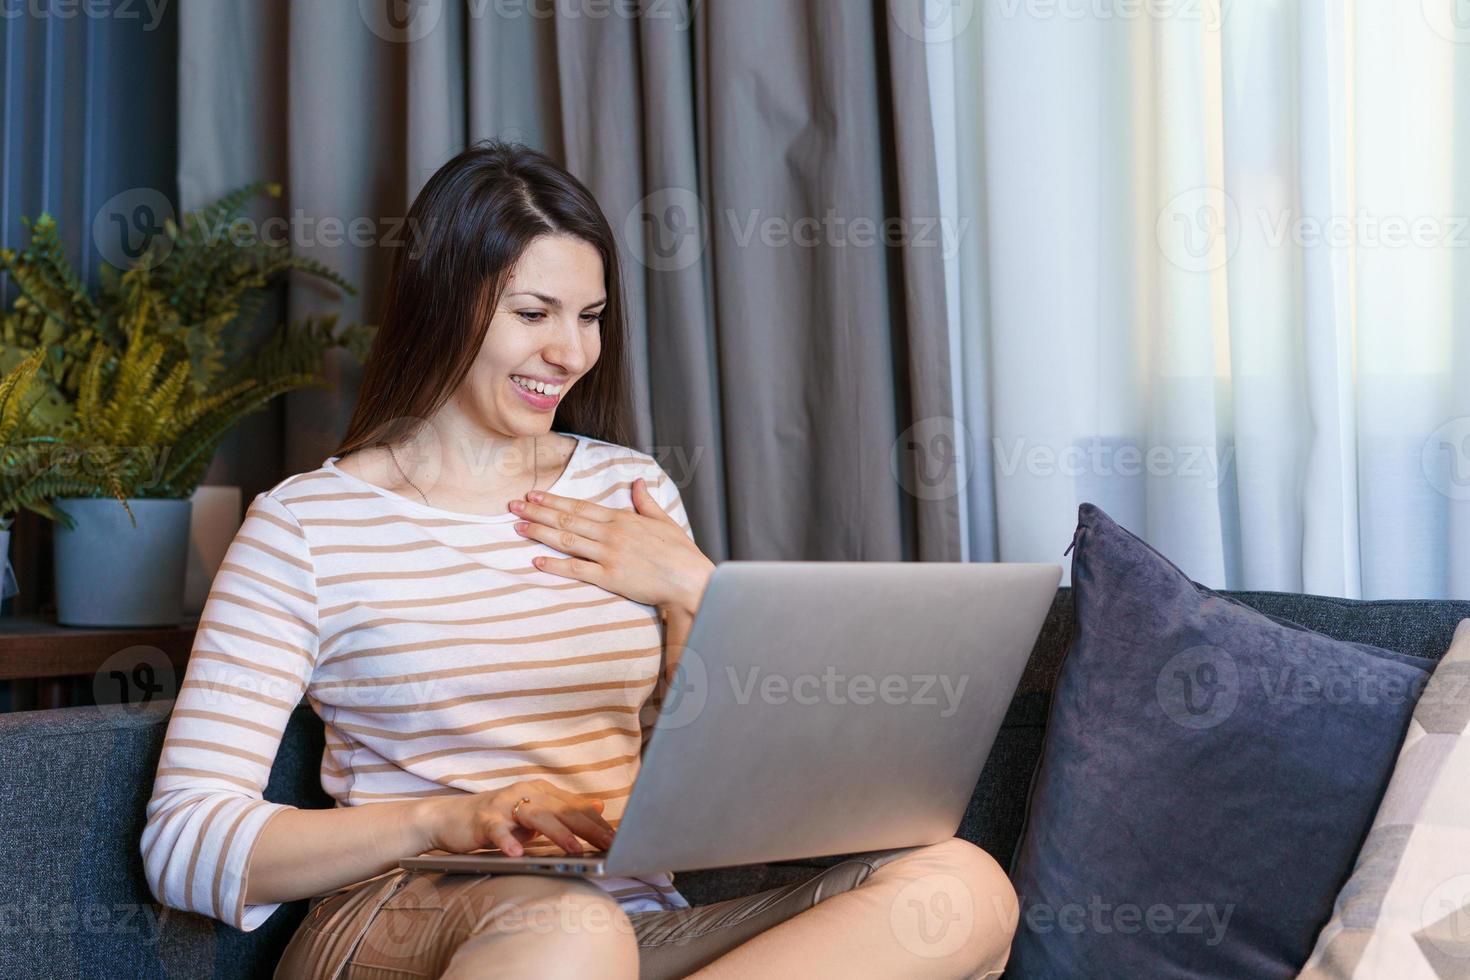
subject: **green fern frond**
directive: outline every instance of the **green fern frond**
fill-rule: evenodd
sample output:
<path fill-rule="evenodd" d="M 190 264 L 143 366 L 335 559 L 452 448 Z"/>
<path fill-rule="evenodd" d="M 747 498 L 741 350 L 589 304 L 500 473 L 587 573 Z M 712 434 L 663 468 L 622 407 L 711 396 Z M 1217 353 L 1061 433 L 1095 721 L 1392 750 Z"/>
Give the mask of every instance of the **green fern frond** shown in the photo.
<path fill-rule="evenodd" d="M 32 385 L 45 357 L 45 349 L 38 349 L 0 379 L 0 447 L 8 446 L 19 437 L 22 425 L 27 419 L 34 405 L 32 397 Z"/>

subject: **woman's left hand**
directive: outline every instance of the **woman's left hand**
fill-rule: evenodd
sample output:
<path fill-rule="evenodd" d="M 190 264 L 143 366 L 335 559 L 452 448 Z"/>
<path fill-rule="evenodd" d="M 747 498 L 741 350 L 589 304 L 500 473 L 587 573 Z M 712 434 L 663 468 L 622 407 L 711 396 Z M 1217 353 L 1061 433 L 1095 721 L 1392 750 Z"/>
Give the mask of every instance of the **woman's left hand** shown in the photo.
<path fill-rule="evenodd" d="M 524 519 L 514 527 L 520 534 L 571 556 L 567 558 L 536 557 L 532 564 L 543 571 L 583 581 L 663 611 L 694 615 L 714 566 L 679 524 L 658 505 L 641 477 L 633 482 L 631 493 L 635 511 L 617 509 L 541 491 L 528 492 L 526 501 L 513 501 L 509 508 Z"/>

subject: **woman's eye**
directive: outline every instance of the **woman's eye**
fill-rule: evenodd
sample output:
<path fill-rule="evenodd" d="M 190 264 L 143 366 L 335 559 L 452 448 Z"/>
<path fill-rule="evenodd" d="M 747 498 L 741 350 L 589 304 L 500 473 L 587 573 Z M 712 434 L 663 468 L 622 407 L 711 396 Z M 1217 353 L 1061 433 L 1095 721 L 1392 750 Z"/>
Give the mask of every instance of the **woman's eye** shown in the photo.
<path fill-rule="evenodd" d="M 540 323 L 545 317 L 545 312 L 536 310 L 524 310 L 517 313 L 522 319 L 532 323 Z"/>
<path fill-rule="evenodd" d="M 600 312 L 594 313 L 583 314 L 582 319 L 584 323 L 601 323 L 603 319 L 604 314 Z"/>

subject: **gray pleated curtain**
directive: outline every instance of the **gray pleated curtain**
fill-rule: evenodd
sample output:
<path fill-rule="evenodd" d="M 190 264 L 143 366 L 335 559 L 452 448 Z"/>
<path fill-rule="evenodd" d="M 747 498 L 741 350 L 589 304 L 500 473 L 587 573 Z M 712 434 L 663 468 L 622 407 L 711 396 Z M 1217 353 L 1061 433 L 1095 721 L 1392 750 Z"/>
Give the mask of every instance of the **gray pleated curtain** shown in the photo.
<path fill-rule="evenodd" d="M 639 448 L 653 452 L 681 487 L 698 539 L 712 559 L 959 560 L 957 473 L 916 481 L 905 432 L 953 416 L 937 185 L 923 46 L 894 19 L 922 0 L 646 0 L 635 18 L 618 2 L 546 2 L 347 0 L 200 1 L 181 9 L 180 189 L 185 208 L 257 177 L 278 177 L 288 190 L 279 205 L 302 251 L 340 270 L 363 289 L 342 312 L 372 322 L 391 257 L 393 223 L 434 169 L 469 142 L 496 136 L 535 145 L 559 159 L 593 189 L 625 248 Z M 294 394 L 274 415 L 243 427 L 217 459 L 209 481 L 241 483 L 249 495 L 292 473 L 313 468 L 332 450 L 355 400 L 357 369 L 345 358 L 334 363 L 332 389 Z M 332 243 L 321 221 L 372 218 L 380 238 L 375 248 Z M 285 301 L 293 317 L 336 304 L 316 287 L 300 284 Z"/>

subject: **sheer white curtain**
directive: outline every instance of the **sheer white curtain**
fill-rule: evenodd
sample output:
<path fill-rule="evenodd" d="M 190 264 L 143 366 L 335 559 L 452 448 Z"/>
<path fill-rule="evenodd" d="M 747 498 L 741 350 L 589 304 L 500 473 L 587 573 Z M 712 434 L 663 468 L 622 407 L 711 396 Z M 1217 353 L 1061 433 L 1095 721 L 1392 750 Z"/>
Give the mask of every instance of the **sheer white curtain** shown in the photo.
<path fill-rule="evenodd" d="M 944 210 L 966 233 L 949 265 L 949 316 L 959 346 L 957 412 L 969 435 L 967 555 L 974 560 L 1060 560 L 1080 501 L 1094 501 L 1206 585 L 1369 597 L 1470 597 L 1470 21 L 1454 0 L 1258 0 L 1220 5 L 1220 0 L 914 0 L 924 4 Z"/>

